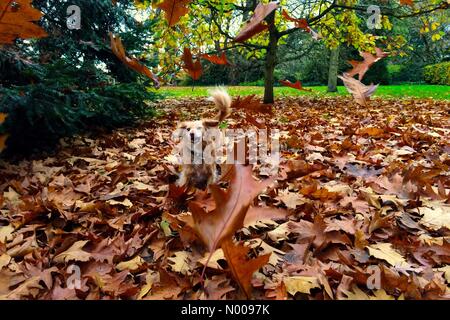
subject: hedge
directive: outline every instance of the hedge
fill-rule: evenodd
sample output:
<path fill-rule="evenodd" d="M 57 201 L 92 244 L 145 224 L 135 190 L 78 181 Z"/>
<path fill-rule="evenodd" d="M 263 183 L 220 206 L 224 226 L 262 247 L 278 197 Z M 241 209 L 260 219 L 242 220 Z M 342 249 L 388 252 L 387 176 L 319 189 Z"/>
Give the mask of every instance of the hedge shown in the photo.
<path fill-rule="evenodd" d="M 450 62 L 444 62 L 442 63 L 435 64 L 433 65 L 429 65 L 424 67 L 424 78 L 426 82 L 434 84 L 449 85 L 450 85 Z"/>

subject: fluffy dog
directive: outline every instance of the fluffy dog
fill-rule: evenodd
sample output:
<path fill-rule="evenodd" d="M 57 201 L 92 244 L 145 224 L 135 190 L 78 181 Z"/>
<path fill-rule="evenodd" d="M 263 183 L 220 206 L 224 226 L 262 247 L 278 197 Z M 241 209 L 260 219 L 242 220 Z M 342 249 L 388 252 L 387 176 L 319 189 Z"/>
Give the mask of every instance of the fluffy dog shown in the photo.
<path fill-rule="evenodd" d="M 217 165 L 216 153 L 217 149 L 221 144 L 221 130 L 214 131 L 216 134 L 215 141 L 208 141 L 208 133 L 214 128 L 218 129 L 218 125 L 230 115 L 232 99 L 224 88 L 216 88 L 210 92 L 210 96 L 209 100 L 214 102 L 219 112 L 214 119 L 203 119 L 195 121 L 186 121 L 179 124 L 178 129 L 182 131 L 185 138 L 180 145 L 184 155 L 188 155 L 189 162 L 185 157 L 181 164 L 181 170 L 177 184 L 180 186 L 192 186 L 200 189 L 204 189 L 212 183 L 217 182 L 218 178 L 216 163 Z M 208 148 L 210 160 L 205 161 L 204 156 L 204 150 Z"/>

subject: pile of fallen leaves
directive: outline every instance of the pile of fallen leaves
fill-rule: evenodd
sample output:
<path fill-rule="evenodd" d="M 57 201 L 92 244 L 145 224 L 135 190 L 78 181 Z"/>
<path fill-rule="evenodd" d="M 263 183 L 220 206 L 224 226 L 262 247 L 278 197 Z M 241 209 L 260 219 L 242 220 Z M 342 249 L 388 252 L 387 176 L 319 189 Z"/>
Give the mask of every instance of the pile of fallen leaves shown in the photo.
<path fill-rule="evenodd" d="M 278 174 L 269 181 L 246 167 L 236 167 L 230 178 L 212 189 L 214 194 L 199 190 L 187 190 L 174 186 L 177 170 L 168 160 L 173 147 L 171 135 L 178 122 L 214 114 L 211 103 L 204 99 L 166 100 L 159 104 L 159 117 L 134 129 L 126 129 L 98 137 L 82 136 L 61 142 L 61 148 L 55 156 L 16 163 L 0 162 L 0 299 L 233 299 L 249 297 L 261 299 L 450 299 L 450 140 L 449 103 L 429 100 L 373 100 L 366 109 L 345 98 L 284 98 L 272 107 L 261 106 L 260 110 L 247 99 L 240 100 L 227 124 L 228 128 L 279 128 L 281 136 L 282 161 Z M 243 221 L 230 226 L 214 217 L 223 214 L 230 199 L 241 197 L 245 198 Z M 222 224 L 234 233 L 234 241 L 227 240 L 218 248 L 206 235 L 217 227 L 213 222 Z"/>

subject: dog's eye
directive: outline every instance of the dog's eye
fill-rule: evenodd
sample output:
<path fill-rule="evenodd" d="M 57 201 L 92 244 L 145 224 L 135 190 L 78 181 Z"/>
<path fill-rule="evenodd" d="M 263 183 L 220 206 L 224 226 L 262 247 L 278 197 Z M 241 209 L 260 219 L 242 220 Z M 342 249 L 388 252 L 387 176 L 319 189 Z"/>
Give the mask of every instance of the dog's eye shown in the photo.
<path fill-rule="evenodd" d="M 191 129 L 192 128 L 187 128 L 187 131 L 190 131 Z"/>

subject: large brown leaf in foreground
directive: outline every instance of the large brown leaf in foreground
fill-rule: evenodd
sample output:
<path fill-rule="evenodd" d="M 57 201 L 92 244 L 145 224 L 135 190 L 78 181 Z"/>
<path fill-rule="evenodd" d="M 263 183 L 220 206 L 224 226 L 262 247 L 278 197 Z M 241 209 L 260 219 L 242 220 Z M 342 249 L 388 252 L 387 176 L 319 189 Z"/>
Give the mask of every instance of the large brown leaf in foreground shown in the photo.
<path fill-rule="evenodd" d="M 128 57 L 122 43 L 120 37 L 114 35 L 110 32 L 111 48 L 114 54 L 127 66 L 137 72 L 147 77 L 153 81 L 156 87 L 159 87 L 159 82 L 157 77 L 144 65 L 139 62 L 136 58 L 132 58 Z"/>
<path fill-rule="evenodd" d="M 248 299 L 251 295 L 251 282 L 253 274 L 263 266 L 268 263 L 270 254 L 263 255 L 258 257 L 254 259 L 249 259 L 248 255 L 250 248 L 240 245 L 236 245 L 230 240 L 223 241 L 222 248 L 231 272 L 238 283 L 240 287 L 244 292 Z"/>
<path fill-rule="evenodd" d="M 261 3 L 259 3 L 255 10 L 254 14 L 248 23 L 241 29 L 239 33 L 236 37 L 234 41 L 237 42 L 243 42 L 249 39 L 259 33 L 267 29 L 269 26 L 262 21 L 273 11 L 278 8 L 278 2 L 271 2 L 265 5 Z"/>
<path fill-rule="evenodd" d="M 169 25 L 169 27 L 171 27 L 178 23 L 181 17 L 185 15 L 189 12 L 189 8 L 187 7 L 191 1 L 192 0 L 165 0 L 156 6 L 165 12 L 165 17 Z"/>
<path fill-rule="evenodd" d="M 32 7 L 31 4 L 32 0 L 2 0 L 0 3 L 0 44 L 12 44 L 16 38 L 26 39 L 47 37 L 47 33 L 42 28 L 32 22 L 39 20 L 42 16 L 42 13 L 38 10 Z"/>
<path fill-rule="evenodd" d="M 248 209 L 255 197 L 268 186 L 272 183 L 273 179 L 268 179 L 261 182 L 256 181 L 252 176 L 252 171 L 251 166 L 236 165 L 231 169 L 230 176 L 230 185 L 227 191 L 225 191 L 215 184 L 211 186 L 212 195 L 216 203 L 216 209 L 209 213 L 204 210 L 200 202 L 190 202 L 189 207 L 193 216 L 197 233 L 208 248 L 209 252 L 214 252 L 214 250 L 220 246 L 225 239 L 231 239 L 235 232 L 243 226 L 243 222 Z"/>

